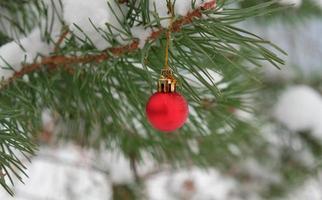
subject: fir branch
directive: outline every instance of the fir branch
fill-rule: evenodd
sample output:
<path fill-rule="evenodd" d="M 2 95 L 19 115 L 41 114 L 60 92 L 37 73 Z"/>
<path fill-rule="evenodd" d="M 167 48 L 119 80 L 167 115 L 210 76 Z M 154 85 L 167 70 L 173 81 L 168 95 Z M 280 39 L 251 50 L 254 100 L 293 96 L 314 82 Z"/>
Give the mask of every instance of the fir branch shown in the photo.
<path fill-rule="evenodd" d="M 43 57 L 41 61 L 31 64 L 24 65 L 20 71 L 15 72 L 13 76 L 7 81 L 5 85 L 13 81 L 18 78 L 20 78 L 25 75 L 33 72 L 39 69 L 43 66 L 48 66 L 49 69 L 54 69 L 60 67 L 68 67 L 67 65 L 75 64 L 97 63 L 108 60 L 114 57 L 119 57 L 127 53 L 133 52 L 139 49 L 139 42 L 137 39 L 133 39 L 131 43 L 123 46 L 109 48 L 105 50 L 98 54 L 87 55 L 83 56 L 75 56 L 55 55 Z M 216 8 L 216 0 L 211 1 L 207 2 L 190 12 L 185 16 L 180 18 L 174 22 L 170 29 L 170 32 L 179 32 L 183 26 L 192 23 L 195 18 L 201 18 L 203 10 L 210 10 Z M 165 28 L 160 28 L 152 32 L 148 39 L 148 40 L 152 41 L 156 40 L 165 32 Z M 62 32 L 62 34 L 56 44 L 55 51 L 57 51 L 60 45 L 70 31 L 66 30 Z"/>

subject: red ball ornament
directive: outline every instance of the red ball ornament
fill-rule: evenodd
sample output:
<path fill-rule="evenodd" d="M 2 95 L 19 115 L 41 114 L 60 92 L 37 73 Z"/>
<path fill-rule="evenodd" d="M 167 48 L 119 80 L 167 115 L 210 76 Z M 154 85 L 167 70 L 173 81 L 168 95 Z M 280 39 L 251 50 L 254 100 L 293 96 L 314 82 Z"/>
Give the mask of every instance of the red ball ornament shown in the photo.
<path fill-rule="evenodd" d="M 150 98 L 146 106 L 146 114 L 148 119 L 154 128 L 158 129 L 158 130 L 166 132 L 170 132 L 182 127 L 187 119 L 189 111 L 187 102 L 184 97 L 180 94 L 176 92 L 155 92 Z"/>

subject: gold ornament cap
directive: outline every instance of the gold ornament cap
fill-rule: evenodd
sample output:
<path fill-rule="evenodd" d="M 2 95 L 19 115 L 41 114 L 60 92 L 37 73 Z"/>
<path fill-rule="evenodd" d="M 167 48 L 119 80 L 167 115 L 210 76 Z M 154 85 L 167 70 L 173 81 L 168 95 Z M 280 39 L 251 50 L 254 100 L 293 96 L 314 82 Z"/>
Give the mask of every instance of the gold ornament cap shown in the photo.
<path fill-rule="evenodd" d="M 176 84 L 177 82 L 173 75 L 173 71 L 169 68 L 165 69 L 162 69 L 160 78 L 158 82 L 157 89 L 158 87 L 158 92 L 162 92 L 167 93 L 176 92 Z"/>

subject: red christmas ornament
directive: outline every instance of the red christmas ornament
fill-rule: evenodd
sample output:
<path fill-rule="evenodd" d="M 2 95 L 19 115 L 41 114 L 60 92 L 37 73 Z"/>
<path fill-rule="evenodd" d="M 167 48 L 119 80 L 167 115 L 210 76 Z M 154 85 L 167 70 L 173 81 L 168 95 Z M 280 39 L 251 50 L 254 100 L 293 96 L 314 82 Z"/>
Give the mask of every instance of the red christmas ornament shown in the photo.
<path fill-rule="evenodd" d="M 146 112 L 148 119 L 153 126 L 155 128 L 161 131 L 170 132 L 182 127 L 187 119 L 188 115 L 188 106 L 187 102 L 184 97 L 180 94 L 176 92 L 155 92 L 150 98 L 146 106 Z"/>
<path fill-rule="evenodd" d="M 188 115 L 188 106 L 187 102 L 184 97 L 180 94 L 176 92 L 176 81 L 170 68 L 166 68 L 161 71 L 161 76 L 158 82 L 158 92 L 154 93 L 150 98 L 146 106 L 146 114 L 148 119 L 154 128 L 158 129 L 158 130 L 166 132 L 170 132 L 175 130 L 183 126 L 183 125 L 187 119 Z"/>

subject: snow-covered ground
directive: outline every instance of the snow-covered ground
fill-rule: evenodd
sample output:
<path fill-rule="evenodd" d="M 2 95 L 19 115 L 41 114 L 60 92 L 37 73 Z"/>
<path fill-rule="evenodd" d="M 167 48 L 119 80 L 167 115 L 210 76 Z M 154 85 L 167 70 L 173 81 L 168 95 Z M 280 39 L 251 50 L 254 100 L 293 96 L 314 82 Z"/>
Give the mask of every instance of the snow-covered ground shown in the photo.
<path fill-rule="evenodd" d="M 73 145 L 66 145 L 68 146 L 42 148 L 37 156 L 33 158 L 32 164 L 28 164 L 28 174 L 30 178 L 25 178 L 25 184 L 18 182 L 15 188 L 16 197 L 11 197 L 4 191 L 0 191 L 0 200 L 6 200 L 89 200 L 104 200 L 112 198 L 112 184 L 125 184 L 134 183 L 134 177 L 130 167 L 130 162 L 116 152 L 110 152 L 106 151 L 99 153 L 89 150 L 85 150 Z M 230 177 L 225 176 L 215 169 L 204 170 L 194 167 L 183 170 L 171 170 L 167 169 L 155 171 L 156 167 L 150 160 L 137 166 L 140 176 L 144 177 L 148 199 L 155 200 L 166 200 L 186 199 L 197 200 L 218 199 L 225 200 L 238 198 L 233 192 L 236 191 L 238 185 L 236 181 Z"/>
<path fill-rule="evenodd" d="M 117 152 L 103 151 L 99 153 L 95 151 L 82 149 L 75 145 L 70 144 L 61 146 L 42 147 L 37 156 L 33 158 L 31 164 L 26 162 L 28 168 L 27 172 L 30 178 L 24 178 L 25 185 L 17 180 L 15 187 L 16 197 L 9 196 L 6 192 L 0 189 L 0 200 L 105 200 L 112 199 L 113 189 L 113 185 L 126 184 L 135 184 L 134 179 L 134 175 L 130 167 L 130 162 Z M 193 166 L 185 169 L 177 170 L 173 170 L 168 167 L 157 167 L 152 160 L 147 157 L 144 163 L 138 164 L 138 172 L 144 182 L 146 196 L 148 200 L 250 200 L 259 200 L 263 199 L 256 192 L 271 183 L 276 183 L 281 182 L 279 172 L 275 172 L 260 164 L 255 159 L 247 159 L 239 168 L 249 174 L 249 181 L 244 182 L 240 182 L 231 174 L 224 174 L 215 168 L 201 169 Z M 322 184 L 322 171 L 317 173 L 309 178 L 301 186 L 301 184 L 294 188 L 282 199 L 293 200 L 321 200 L 322 196 L 321 190 Z M 272 144 L 278 145 L 274 140 L 274 136 L 270 136 Z"/>

